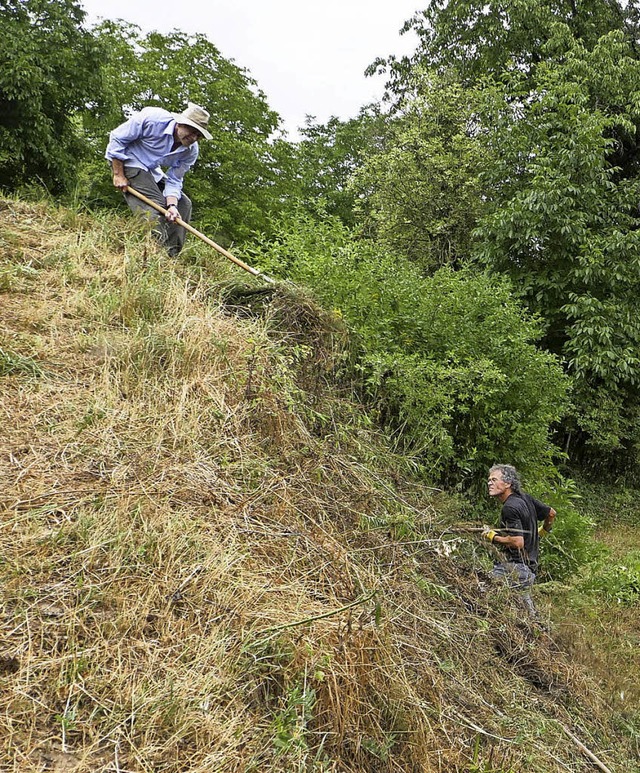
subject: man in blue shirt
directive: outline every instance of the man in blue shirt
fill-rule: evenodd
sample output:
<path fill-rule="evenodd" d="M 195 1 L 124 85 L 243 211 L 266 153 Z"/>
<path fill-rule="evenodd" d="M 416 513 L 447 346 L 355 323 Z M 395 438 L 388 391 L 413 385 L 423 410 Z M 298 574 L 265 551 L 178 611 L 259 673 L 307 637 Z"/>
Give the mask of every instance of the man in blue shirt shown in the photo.
<path fill-rule="evenodd" d="M 177 255 L 183 247 L 186 235 L 184 228 L 175 222 L 178 217 L 190 223 L 192 207 L 191 201 L 183 192 L 183 177 L 194 164 L 199 154 L 198 142 L 201 138 L 212 139 L 208 130 L 209 112 L 191 102 L 183 113 L 175 114 L 161 108 L 148 107 L 135 114 L 111 132 L 105 156 L 111 163 L 114 186 L 123 191 L 129 207 L 135 212 L 141 212 L 155 223 L 154 232 L 171 256 Z M 167 210 L 166 216 L 160 215 L 153 209 L 126 191 L 127 186 L 134 188 Z"/>

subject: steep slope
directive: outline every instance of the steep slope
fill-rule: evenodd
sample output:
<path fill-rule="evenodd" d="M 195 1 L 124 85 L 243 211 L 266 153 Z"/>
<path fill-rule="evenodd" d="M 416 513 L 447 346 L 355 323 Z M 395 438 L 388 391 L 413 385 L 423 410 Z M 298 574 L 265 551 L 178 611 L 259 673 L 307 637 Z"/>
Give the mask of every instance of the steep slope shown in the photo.
<path fill-rule="evenodd" d="M 2 392 L 0 567 L 3 613 L 0 634 L 0 770 L 9 771 L 576 771 L 593 769 L 593 761 L 567 735 L 570 731 L 615 771 L 634 771 L 633 751 L 617 730 L 601 693 L 547 634 L 521 621 L 509 598 L 481 592 L 479 578 L 489 558 L 484 547 L 445 532 L 457 511 L 448 497 L 413 481 L 388 451 L 340 377 L 345 335 L 338 322 L 298 292 L 281 286 L 268 295 L 252 294 L 254 310 L 230 306 L 226 269 L 192 251 L 179 263 L 165 257 L 127 220 L 103 221 L 47 206 L 0 202 L 0 381 Z"/>

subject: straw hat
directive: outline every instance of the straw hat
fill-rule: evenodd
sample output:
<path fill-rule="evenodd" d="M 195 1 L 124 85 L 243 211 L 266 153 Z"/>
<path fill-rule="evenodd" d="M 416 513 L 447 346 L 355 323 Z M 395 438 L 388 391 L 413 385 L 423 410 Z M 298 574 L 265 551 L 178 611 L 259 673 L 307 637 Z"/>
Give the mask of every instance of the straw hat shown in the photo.
<path fill-rule="evenodd" d="M 189 102 L 186 110 L 181 113 L 174 113 L 173 115 L 177 123 L 190 126 L 198 130 L 206 140 L 211 140 L 212 136 L 207 129 L 210 115 L 205 109 L 193 103 Z"/>

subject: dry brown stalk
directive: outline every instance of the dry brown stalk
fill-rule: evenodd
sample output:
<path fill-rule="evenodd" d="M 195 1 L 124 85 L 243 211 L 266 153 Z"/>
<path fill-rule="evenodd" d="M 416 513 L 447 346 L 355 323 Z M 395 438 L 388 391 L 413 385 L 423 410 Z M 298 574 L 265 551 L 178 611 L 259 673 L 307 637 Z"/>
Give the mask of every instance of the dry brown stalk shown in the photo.
<path fill-rule="evenodd" d="M 375 597 L 377 591 L 374 591 L 369 594 L 337 609 L 329 611 L 324 613 L 299 620 L 264 629 L 256 632 L 259 636 L 266 634 L 272 634 L 284 630 L 312 623 L 322 619 L 334 616 L 348 610 L 366 603 Z"/>
<path fill-rule="evenodd" d="M 612 771 L 585 745 L 567 728 L 564 724 L 560 723 L 563 730 L 579 749 L 604 773 L 612 773 Z"/>

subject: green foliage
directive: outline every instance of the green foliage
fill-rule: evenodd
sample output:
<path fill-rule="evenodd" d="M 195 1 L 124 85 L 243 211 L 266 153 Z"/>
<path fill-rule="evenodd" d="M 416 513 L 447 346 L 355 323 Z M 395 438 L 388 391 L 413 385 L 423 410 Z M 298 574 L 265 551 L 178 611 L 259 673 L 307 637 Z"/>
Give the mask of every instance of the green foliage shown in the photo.
<path fill-rule="evenodd" d="M 427 274 L 444 265 L 454 265 L 466 259 L 470 250 L 470 240 L 480 205 L 478 173 L 483 152 L 479 142 L 472 132 L 472 108 L 474 96 L 451 77 L 438 77 L 419 71 L 412 73 L 410 82 L 412 97 L 403 101 L 396 116 L 388 121 L 383 141 L 373 148 L 361 170 L 357 174 L 352 186 L 358 194 L 359 208 L 365 230 L 388 249 L 399 252 L 417 263 Z"/>
<path fill-rule="evenodd" d="M 274 746 L 280 756 L 292 756 L 296 757 L 303 755 L 309 750 L 306 736 L 308 724 L 311 722 L 316 701 L 315 691 L 312 687 L 297 685 L 286 696 L 285 706 L 276 715 L 273 722 L 274 738 Z"/>
<path fill-rule="evenodd" d="M 416 585 L 425 596 L 437 598 L 445 600 L 451 600 L 455 598 L 454 594 L 445 586 L 434 583 L 419 574 L 415 573 L 412 578 Z"/>
<path fill-rule="evenodd" d="M 595 593 L 601 596 L 609 603 L 624 606 L 632 606 L 640 603 L 640 551 L 631 551 L 619 561 L 613 561 L 611 555 L 607 553 L 598 561 L 591 566 L 587 578 L 580 584 L 580 589 L 589 593 Z"/>
<path fill-rule="evenodd" d="M 558 477 L 551 488 L 540 484 L 532 486 L 531 493 L 553 507 L 558 514 L 551 533 L 540 540 L 542 579 L 566 580 L 576 573 L 579 569 L 595 559 L 598 549 L 593 539 L 594 523 L 588 510 L 584 507 L 584 503 L 574 480 Z"/>
<path fill-rule="evenodd" d="M 373 156 L 365 166 L 363 211 L 375 220 L 375 235 L 416 259 L 421 252 L 426 270 L 437 264 L 428 252 L 435 245 L 451 245 L 454 264 L 476 261 L 493 273 L 509 276 L 516 290 L 545 325 L 541 345 L 561 358 L 573 380 L 571 411 L 563 420 L 561 441 L 573 461 L 597 473 L 622 467 L 636 476 L 640 467 L 640 407 L 637 384 L 640 361 L 640 312 L 637 289 L 640 278 L 638 207 L 640 196 L 638 133 L 640 127 L 638 25 L 637 4 L 590 0 L 580 6 L 560 0 L 507 0 L 503 3 L 456 0 L 446 3 L 434 0 L 408 23 L 420 40 L 413 58 L 377 62 L 374 68 L 388 69 L 397 117 L 388 124 L 379 157 Z"/>
<path fill-rule="evenodd" d="M 430 474 L 451 482 L 484 474 L 487 466 L 499 458 L 508 459 L 535 477 L 543 477 L 553 451 L 547 438 L 549 425 L 560 417 L 564 402 L 565 382 L 555 358 L 536 350 L 535 342 L 541 330 L 538 322 L 527 317 L 513 299 L 508 282 L 480 273 L 442 269 L 426 280 L 409 261 L 386 253 L 367 242 L 355 241 L 349 231 L 335 219 L 319 223 L 305 215 L 280 224 L 278 240 L 259 247 L 256 257 L 269 273 L 283 274 L 312 287 L 326 305 L 342 315 L 354 333 L 361 350 L 357 366 L 363 387 L 383 423 L 391 430 L 398 447 L 419 457 Z"/>
<path fill-rule="evenodd" d="M 39 364 L 31 358 L 0 348 L 0 377 L 20 374 L 35 377 L 43 375 L 43 371 Z"/>
<path fill-rule="evenodd" d="M 398 742 L 398 737 L 396 733 L 388 732 L 383 734 L 383 740 L 379 742 L 376 738 L 366 737 L 362 738 L 362 747 L 373 757 L 384 763 L 388 762 L 392 756 L 392 752 L 394 745 Z"/>
<path fill-rule="evenodd" d="M 376 107 L 363 109 L 358 117 L 344 122 L 332 116 L 325 125 L 317 124 L 310 116 L 301 132 L 303 138 L 296 146 L 296 167 L 300 188 L 299 194 L 301 203 L 312 212 L 326 212 L 329 216 L 337 215 L 346 225 L 353 226 L 357 222 L 354 210 L 356 192 L 350 184 L 353 176 L 365 161 L 367 156 L 376 146 L 376 140 L 385 120 Z"/>
<path fill-rule="evenodd" d="M 55 192 L 69 189 L 75 181 L 77 162 L 86 149 L 76 118 L 77 112 L 88 107 L 95 110 L 102 97 L 101 68 L 102 49 L 93 36 L 81 27 L 85 14 L 76 0 L 0 0 L 0 16 L 2 20 L 2 35 L 0 39 L 0 187 L 10 189 L 28 183 L 41 182 Z"/>
<path fill-rule="evenodd" d="M 612 30 L 624 30 L 632 41 L 637 30 L 634 3 L 619 5 L 617 0 L 587 0 L 578 6 L 570 0 L 492 0 L 431 0 L 423 11 L 418 12 L 405 25 L 405 30 L 411 29 L 418 37 L 418 45 L 414 55 L 400 59 L 377 60 L 369 70 L 389 71 L 388 88 L 397 95 L 403 93 L 412 70 L 419 66 L 439 71 L 454 69 L 466 84 L 482 79 L 487 75 L 498 74 L 508 70 L 518 71 L 526 76 L 533 73 L 545 54 L 544 47 L 554 35 L 559 25 L 563 25 L 571 36 L 590 47 L 604 34 Z"/>
<path fill-rule="evenodd" d="M 496 160 L 483 174 L 489 209 L 478 225 L 476 254 L 484 265 L 510 275 L 532 309 L 546 318 L 545 345 L 564 357 L 574 378 L 573 442 L 577 441 L 574 457 L 594 461 L 621 451 L 633 464 L 640 426 L 636 385 L 640 350 L 640 308 L 636 289 L 640 276 L 640 233 L 636 228 L 640 183 L 620 166 L 617 154 L 627 137 L 633 136 L 640 117 L 635 95 L 640 63 L 628 57 L 626 45 L 618 33 L 603 37 L 591 52 L 561 36 L 553 42 L 563 61 L 552 60 L 539 64 L 535 91 L 520 74 L 505 75 L 501 83 L 485 90 L 485 121 L 494 128 L 486 140 Z"/>

